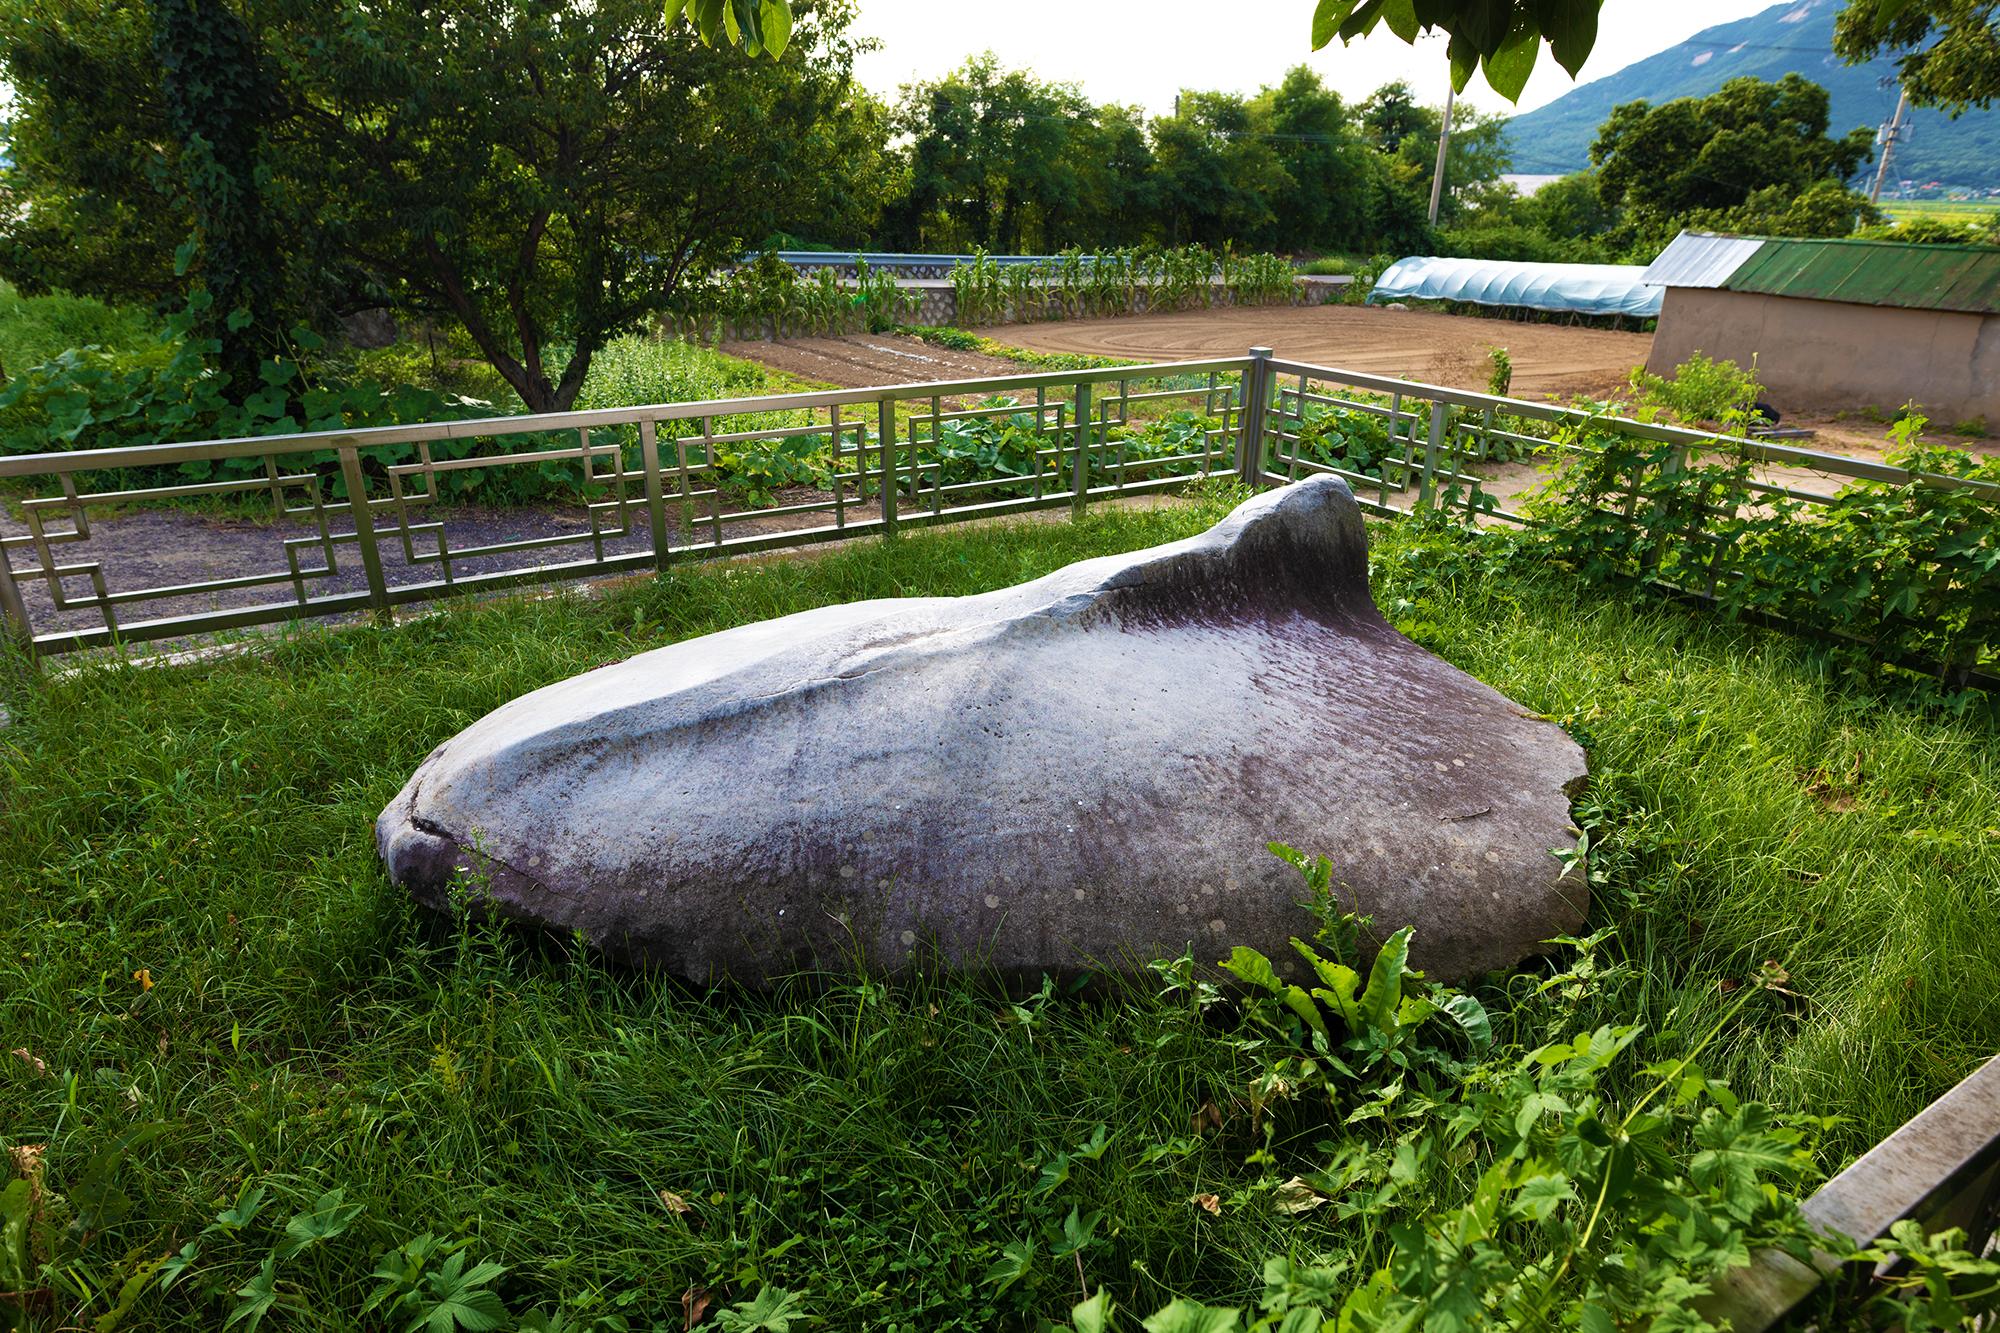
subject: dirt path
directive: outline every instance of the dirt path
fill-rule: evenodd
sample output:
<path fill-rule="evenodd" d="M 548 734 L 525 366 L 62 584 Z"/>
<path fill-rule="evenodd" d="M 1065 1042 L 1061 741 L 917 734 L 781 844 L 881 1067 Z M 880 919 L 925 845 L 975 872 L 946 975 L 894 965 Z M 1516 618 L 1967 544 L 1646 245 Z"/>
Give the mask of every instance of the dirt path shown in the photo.
<path fill-rule="evenodd" d="M 980 378 L 1023 373 L 1032 369 L 1010 360 L 937 347 L 910 336 L 858 334 L 852 335 L 789 339 L 775 342 L 751 341 L 724 343 L 721 350 L 730 355 L 764 364 L 810 381 L 842 387 L 869 387 L 954 379 Z"/>
<path fill-rule="evenodd" d="M 368 587 L 356 543 L 334 543 L 331 560 L 315 526 L 295 518 L 205 514 L 171 507 L 93 514 L 88 540 L 52 542 L 51 555 L 59 565 L 101 565 L 106 589 L 114 594 L 269 574 L 267 583 L 119 603 L 114 612 L 123 623 L 288 602 L 296 595 L 288 574 L 287 541 L 297 544 L 308 597 L 364 592 Z M 435 509 L 422 517 L 440 525 L 452 552 L 503 542 L 586 537 L 592 527 L 582 505 L 537 504 L 506 508 L 467 505 Z M 10 552 L 30 618 L 37 631 L 101 628 L 106 621 L 95 607 L 56 608 L 31 547 Z M 413 533 L 408 551 L 393 524 L 378 529 L 385 582 L 393 588 L 442 578 L 437 532 Z M 577 540 L 485 556 L 454 556 L 453 577 L 535 568 L 593 557 L 595 542 Z M 606 558 L 651 550 L 645 506 L 635 501 L 622 529 L 614 514 L 601 521 Z M 833 521 L 825 512 L 732 518 L 725 523 L 725 537 L 735 538 L 823 525 Z M 94 595 L 93 579 L 81 569 L 62 579 L 71 603 Z M 0 536 L 23 536 L 28 530 L 11 505 L 0 505 Z M 778 504 L 826 500 L 828 494 L 801 488 L 778 492 Z M 698 511 L 690 534 L 697 543 L 712 539 L 714 529 Z M 669 542 L 685 543 L 677 504 L 668 513 Z M 329 512 L 334 532 L 350 528 L 344 508 Z M 71 526 L 66 517 L 48 523 L 51 531 L 67 532 Z"/>
<path fill-rule="evenodd" d="M 1490 372 L 1489 347 L 1506 346 L 1514 364 L 1513 391 L 1520 396 L 1604 396 L 1623 386 L 1631 368 L 1645 362 L 1652 335 L 1359 306 L 1220 309 L 1078 321 L 1008 325 L 984 331 L 998 341 L 1038 351 L 1075 353 L 1143 360 L 1181 360 L 1241 355 L 1251 346 L 1271 346 L 1279 357 L 1368 373 L 1410 378 L 1460 388 L 1484 390 Z"/>

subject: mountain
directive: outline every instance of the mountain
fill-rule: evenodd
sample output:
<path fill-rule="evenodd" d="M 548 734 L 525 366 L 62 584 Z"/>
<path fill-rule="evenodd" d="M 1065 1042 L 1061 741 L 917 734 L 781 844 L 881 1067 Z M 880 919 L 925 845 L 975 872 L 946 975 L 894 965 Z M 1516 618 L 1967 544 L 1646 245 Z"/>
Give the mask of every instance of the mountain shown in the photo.
<path fill-rule="evenodd" d="M 1561 173 L 1584 169 L 1598 129 L 1615 105 L 1641 99 L 1654 103 L 1711 93 L 1732 77 L 1750 76 L 1771 80 L 1795 71 L 1827 88 L 1830 94 L 1832 133 L 1837 136 L 1857 126 L 1878 126 L 1890 119 L 1897 99 L 1893 62 L 1885 57 L 1861 66 L 1844 65 L 1832 51 L 1832 33 L 1842 0 L 1797 0 L 1776 5 L 1748 18 L 1708 28 L 1688 40 L 1575 89 L 1543 107 L 1512 118 L 1505 127 L 1516 173 Z M 1905 120 L 1912 130 L 1892 159 L 1891 178 L 1979 187 L 2000 187 L 2000 109 L 1968 112 L 1955 121 L 1936 111 L 1918 110 Z"/>

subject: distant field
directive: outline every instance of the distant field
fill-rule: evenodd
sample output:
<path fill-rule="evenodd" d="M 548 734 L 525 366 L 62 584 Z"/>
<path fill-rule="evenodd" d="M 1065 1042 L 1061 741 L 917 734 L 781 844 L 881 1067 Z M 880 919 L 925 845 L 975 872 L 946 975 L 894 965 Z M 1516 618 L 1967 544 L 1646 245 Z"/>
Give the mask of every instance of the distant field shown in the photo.
<path fill-rule="evenodd" d="M 1956 225 L 1968 223 L 1982 224 L 2000 210 L 2000 200 L 1885 200 L 1879 206 L 1896 221 L 1925 218 Z"/>

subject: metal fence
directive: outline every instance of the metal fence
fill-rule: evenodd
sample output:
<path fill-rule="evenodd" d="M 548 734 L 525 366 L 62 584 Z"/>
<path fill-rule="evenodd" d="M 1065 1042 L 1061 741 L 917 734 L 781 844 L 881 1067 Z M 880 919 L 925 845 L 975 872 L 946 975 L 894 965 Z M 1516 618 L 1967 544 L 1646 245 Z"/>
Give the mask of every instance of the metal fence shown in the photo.
<path fill-rule="evenodd" d="M 907 527 L 1090 504 L 1225 475 L 1257 487 L 1323 471 L 1346 477 L 1364 506 L 1381 514 L 1452 503 L 1499 521 L 1518 521 L 1526 453 L 1581 450 L 1571 426 L 1641 437 L 1680 452 L 1740 450 L 1761 469 L 1751 484 L 1769 494 L 1821 500 L 1854 479 L 1906 483 L 1912 474 L 1883 463 L 1295 362 L 1255 349 L 1243 357 L 552 414 L 30 455 L 0 459 L 0 612 L 7 636 L 33 657 L 309 618 L 367 613 L 386 623 L 401 605 L 533 583 L 663 569 L 675 562 L 888 533 Z M 449 503 L 456 482 L 521 470 L 572 498 L 567 505 L 484 509 Z M 730 481 L 744 457 L 759 450 L 817 458 L 814 482 L 755 496 Z M 1330 411 L 1380 422 L 1380 447 L 1365 469 L 1315 450 L 1315 425 Z M 1922 478 L 1939 486 L 1981 485 L 1943 476 Z"/>
<path fill-rule="evenodd" d="M 1897 1221 L 1918 1221 L 1927 1235 L 1957 1227 L 1966 1233 L 1961 1247 L 1974 1254 L 1988 1253 L 2000 1224 L 2000 1057 L 1994 1057 L 1836 1176 L 1801 1204 L 1803 1214 L 1816 1228 L 1868 1246 L 1888 1237 Z M 1697 1301 L 1696 1310 L 1711 1321 L 1744 1333 L 1821 1326 L 1815 1315 L 1831 1301 L 1837 1308 L 1852 1308 L 1878 1278 L 1908 1274 L 1907 1265 L 1845 1264 L 1833 1255 L 1818 1251 L 1809 1265 L 1778 1251 L 1763 1251 L 1750 1256 L 1750 1263 L 1715 1275 L 1711 1294 Z"/>

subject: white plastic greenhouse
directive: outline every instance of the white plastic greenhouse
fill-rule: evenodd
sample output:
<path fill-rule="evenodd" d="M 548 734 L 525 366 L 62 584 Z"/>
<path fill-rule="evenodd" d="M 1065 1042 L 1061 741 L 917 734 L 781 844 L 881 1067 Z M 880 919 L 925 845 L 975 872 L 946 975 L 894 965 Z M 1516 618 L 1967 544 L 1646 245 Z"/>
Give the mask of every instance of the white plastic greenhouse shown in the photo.
<path fill-rule="evenodd" d="M 1460 301 L 1488 305 L 1592 315 L 1613 315 L 1647 318 L 1660 314 L 1664 289 L 1641 282 L 1644 266 L 1499 261 L 1476 259 L 1412 256 L 1396 261 L 1379 276 L 1368 298 L 1371 303 L 1410 299 Z"/>

